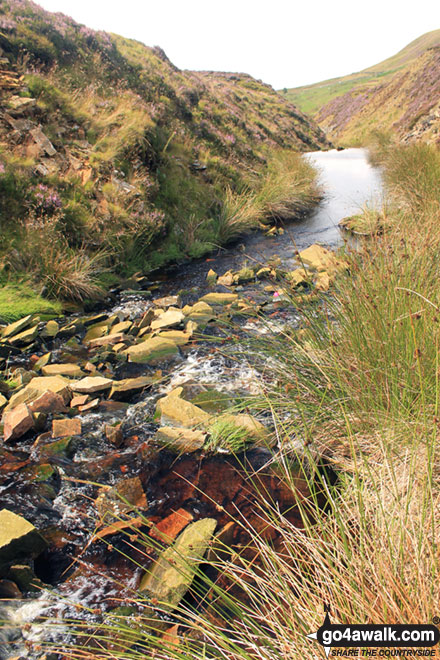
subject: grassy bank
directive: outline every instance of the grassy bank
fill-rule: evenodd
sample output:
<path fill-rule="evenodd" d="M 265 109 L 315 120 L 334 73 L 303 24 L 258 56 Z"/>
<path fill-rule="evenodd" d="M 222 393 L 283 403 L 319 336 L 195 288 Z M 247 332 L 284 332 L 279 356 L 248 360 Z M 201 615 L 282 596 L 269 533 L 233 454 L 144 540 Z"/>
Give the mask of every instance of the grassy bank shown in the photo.
<path fill-rule="evenodd" d="M 86 238 L 87 225 L 66 231 L 70 206 L 63 201 L 56 190 L 40 184 L 32 187 L 32 174 L 20 174 L 21 188 L 33 191 L 31 200 L 23 200 L 19 225 L 5 222 L 7 230 L 2 239 L 1 277 L 3 286 L 0 290 L 0 317 L 9 322 L 27 314 L 30 307 L 35 312 L 60 309 L 59 301 L 82 301 L 96 299 L 103 295 L 108 283 L 113 285 L 137 272 L 145 274 L 154 268 L 171 262 L 203 256 L 249 232 L 286 219 L 299 218 L 312 209 L 320 199 L 315 170 L 300 154 L 292 151 L 277 150 L 267 155 L 267 164 L 251 175 L 240 186 L 222 188 L 219 183 L 208 205 L 209 189 L 202 189 L 206 199 L 196 213 L 187 209 L 167 232 L 163 224 L 161 240 L 153 239 L 158 226 L 165 221 L 165 215 L 159 210 L 151 211 L 147 221 L 136 214 L 126 214 L 124 231 L 111 223 L 102 227 L 98 244 L 93 246 Z M 12 166 L 0 176 L 0 189 L 6 197 L 18 188 L 17 175 Z M 167 185 L 179 188 L 184 184 L 180 171 L 170 176 Z M 187 191 L 187 201 L 198 192 L 192 189 Z"/>
<path fill-rule="evenodd" d="M 148 647 L 155 658 L 216 658 L 243 659 L 316 658 L 320 652 L 316 643 L 304 637 L 323 623 L 323 603 L 329 603 L 334 623 L 430 623 L 439 606 L 439 475 L 438 450 L 440 388 L 439 384 L 440 292 L 438 285 L 440 194 L 435 173 L 440 167 L 440 152 L 428 146 L 397 147 L 387 144 L 374 151 L 374 158 L 382 165 L 389 197 L 387 208 L 390 225 L 386 234 L 373 236 L 345 255 L 350 273 L 340 277 L 336 290 L 323 302 L 301 313 L 302 327 L 257 341 L 255 353 L 269 357 L 276 384 L 269 380 L 263 397 L 249 404 L 256 410 L 271 410 L 280 446 L 272 465 L 296 493 L 299 478 L 308 483 L 312 496 L 308 502 L 297 496 L 303 529 L 289 522 L 268 491 L 261 491 L 261 500 L 255 503 L 266 526 L 252 533 L 248 546 L 219 554 L 210 564 L 218 570 L 207 579 L 202 571 L 192 591 L 206 605 L 195 614 L 188 602 L 175 610 L 167 635 L 147 633 L 152 622 L 147 612 L 134 619 L 117 617 L 96 628 L 94 657 L 141 658 Z M 90 651 L 78 648 L 71 657 L 85 658 Z M 275 546 L 267 532 L 275 530 L 280 539 Z M 339 476 L 336 484 L 328 476 L 330 467 Z M 236 525 L 245 525 L 237 510 Z M 85 647 L 90 648 L 87 628 Z"/>

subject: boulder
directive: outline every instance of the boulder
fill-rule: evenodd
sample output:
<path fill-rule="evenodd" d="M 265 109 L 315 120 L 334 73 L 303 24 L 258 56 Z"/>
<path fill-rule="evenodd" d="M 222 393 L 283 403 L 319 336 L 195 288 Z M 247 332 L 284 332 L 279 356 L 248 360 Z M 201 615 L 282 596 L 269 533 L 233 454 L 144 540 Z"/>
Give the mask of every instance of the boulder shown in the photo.
<path fill-rule="evenodd" d="M 183 391 L 183 387 L 178 387 L 166 396 L 158 400 L 157 405 L 157 411 L 160 415 L 161 423 L 167 425 L 171 425 L 179 427 L 189 428 L 205 424 L 209 421 L 210 415 L 201 409 L 180 397 Z"/>
<path fill-rule="evenodd" d="M 164 444 L 167 449 L 180 453 L 192 453 L 202 448 L 206 438 L 206 433 L 199 430 L 185 429 L 166 426 L 158 429 L 154 437 L 155 440 Z"/>
<path fill-rule="evenodd" d="M 167 339 L 163 339 L 158 337 L 152 337 L 143 342 L 130 347 L 124 351 L 122 353 L 128 356 L 130 362 L 139 363 L 152 363 L 170 358 L 178 354 L 178 349 L 175 343 Z"/>
<path fill-rule="evenodd" d="M 173 545 L 162 552 L 150 571 L 142 578 L 139 589 L 154 601 L 158 601 L 162 609 L 170 611 L 175 609 L 190 587 L 199 565 L 205 554 L 212 538 L 217 524 L 216 519 L 206 518 L 189 524 L 177 538 Z"/>
<path fill-rule="evenodd" d="M 166 312 L 162 313 L 159 317 L 151 322 L 151 330 L 157 330 L 161 328 L 170 327 L 178 325 L 183 321 L 185 317 L 183 313 L 180 309 L 170 308 Z"/>
<path fill-rule="evenodd" d="M 71 363 L 52 364 L 41 367 L 41 371 L 44 376 L 62 376 L 74 378 L 83 376 L 84 374 L 80 367 L 78 365 Z"/>
<path fill-rule="evenodd" d="M 143 376 L 142 377 L 125 379 L 118 381 L 113 381 L 113 382 L 109 397 L 110 399 L 123 400 L 144 389 L 152 384 L 152 378 Z"/>
<path fill-rule="evenodd" d="M 9 401 L 6 411 L 10 410 L 22 403 L 30 403 L 47 391 L 57 394 L 62 397 L 64 402 L 67 404 L 71 397 L 71 392 L 69 386 L 72 382 L 60 376 L 50 376 L 46 377 L 42 376 L 33 378 L 30 383 L 13 395 Z"/>
<path fill-rule="evenodd" d="M 113 384 L 113 380 L 100 376 L 88 376 L 80 380 L 73 382 L 71 385 L 72 390 L 81 394 L 89 394 L 104 391 L 109 389 Z"/>
<path fill-rule="evenodd" d="M 4 414 L 3 418 L 4 430 L 4 441 L 13 440 L 21 437 L 34 427 L 34 418 L 32 413 L 29 409 L 27 405 L 23 403 L 17 406 L 13 409 Z"/>
<path fill-rule="evenodd" d="M 6 509 L 0 510 L 0 565 L 4 565 L 8 563 L 27 558 L 34 558 L 47 548 L 47 543 L 34 526 L 24 518 Z"/>

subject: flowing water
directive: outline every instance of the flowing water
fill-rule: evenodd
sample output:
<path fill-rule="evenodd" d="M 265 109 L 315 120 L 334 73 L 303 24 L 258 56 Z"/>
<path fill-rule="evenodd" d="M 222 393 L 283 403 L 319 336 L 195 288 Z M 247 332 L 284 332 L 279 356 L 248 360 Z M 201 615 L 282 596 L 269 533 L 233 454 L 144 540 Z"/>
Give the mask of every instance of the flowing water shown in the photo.
<path fill-rule="evenodd" d="M 13 652 L 0 645 L 0 659 L 16 655 L 28 658 L 37 657 L 23 645 L 23 637 L 35 641 L 44 638 L 44 628 L 36 622 L 29 627 L 28 623 L 47 613 L 55 621 L 71 615 L 78 603 L 100 608 L 99 602 L 116 603 L 129 594 L 116 589 L 108 573 L 117 574 L 119 581 L 131 589 L 135 588 L 139 575 L 128 562 L 98 543 L 83 551 L 98 517 L 92 505 L 97 490 L 90 482 L 112 485 L 122 477 L 139 476 L 146 490 L 149 504 L 148 513 L 157 521 L 185 504 L 197 516 L 201 512 L 209 515 L 208 503 L 174 477 L 170 480 L 170 464 L 163 455 L 150 457 L 148 443 L 156 428 L 152 416 L 157 398 L 182 383 L 198 392 L 211 388 L 234 399 L 259 392 L 259 359 L 247 359 L 248 341 L 253 335 L 281 331 L 285 325 L 294 326 L 297 321 L 296 312 L 276 300 L 269 306 L 273 312 L 263 320 L 240 320 L 238 330 L 239 344 L 216 351 L 208 340 L 182 349 L 179 356 L 173 363 L 164 365 L 161 381 L 129 404 L 112 405 L 81 417 L 83 432 L 72 456 L 59 456 L 54 459 L 56 474 L 50 484 L 36 487 L 26 481 L 27 469 L 38 463 L 38 453 L 33 444 L 34 438 L 21 442 L 14 458 L 8 453 L 6 464 L 0 471 L 0 509 L 6 507 L 25 517 L 50 535 L 51 549 L 34 565 L 37 575 L 55 588 L 65 601 L 62 605 L 46 594 L 5 604 L 0 610 L 0 618 L 9 618 L 9 628 L 0 633 L 0 639 L 14 641 Z M 193 302 L 209 291 L 205 275 L 212 267 L 220 276 L 227 271 L 240 269 L 244 262 L 265 264 L 278 256 L 286 270 L 294 266 L 294 252 L 316 242 L 335 247 L 345 239 L 337 224 L 343 217 L 357 212 L 363 204 L 379 200 L 381 192 L 380 173 L 368 164 L 365 151 L 360 149 L 306 154 L 319 169 L 324 198 L 313 214 L 303 220 L 285 225 L 283 234 L 270 237 L 257 234 L 246 237 L 240 245 L 202 260 L 169 269 L 158 277 L 153 288 L 155 297 L 175 294 L 185 288 L 184 302 Z M 216 490 L 226 482 L 239 491 L 240 481 L 234 461 L 215 456 L 207 459 L 200 476 L 200 459 L 188 456 L 178 460 L 179 472 L 186 484 L 197 478 L 202 492 L 211 490 L 213 500 L 218 496 Z M 139 317 L 153 303 L 136 292 L 122 294 L 108 314 L 118 314 L 121 320 Z M 151 367 L 129 364 L 112 366 L 115 379 L 155 373 Z M 121 447 L 110 446 L 103 425 L 122 421 L 125 440 Z M 270 297 L 254 282 L 242 287 L 242 293 L 256 304 Z M 67 346 L 62 342 L 53 347 L 54 353 L 63 362 L 81 356 L 81 351 Z M 269 458 L 258 452 L 248 458 L 256 464 Z M 212 339 L 229 331 L 215 326 L 210 332 Z M 268 422 L 262 414 L 261 422 Z"/>

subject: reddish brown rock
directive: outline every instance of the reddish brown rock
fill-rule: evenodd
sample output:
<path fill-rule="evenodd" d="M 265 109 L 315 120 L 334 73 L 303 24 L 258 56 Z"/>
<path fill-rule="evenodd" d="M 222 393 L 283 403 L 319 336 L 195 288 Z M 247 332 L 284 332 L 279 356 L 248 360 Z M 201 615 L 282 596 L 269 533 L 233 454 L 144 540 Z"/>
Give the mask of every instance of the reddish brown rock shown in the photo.
<path fill-rule="evenodd" d="M 180 508 L 153 526 L 150 532 L 150 536 L 162 542 L 171 543 L 177 536 L 187 525 L 188 523 L 193 521 L 193 515 L 189 512 L 182 508 Z"/>
<path fill-rule="evenodd" d="M 50 391 L 46 391 L 28 405 L 29 409 L 34 413 L 49 413 L 62 412 L 66 410 L 63 397 L 58 394 Z"/>
<path fill-rule="evenodd" d="M 3 418 L 4 428 L 4 441 L 13 440 L 19 438 L 33 428 L 34 424 L 34 418 L 32 413 L 26 404 L 20 404 L 12 410 L 6 413 Z"/>
<path fill-rule="evenodd" d="M 82 430 L 81 420 L 77 418 L 68 419 L 53 420 L 52 425 L 52 437 L 55 438 L 71 436 L 80 435 Z"/>

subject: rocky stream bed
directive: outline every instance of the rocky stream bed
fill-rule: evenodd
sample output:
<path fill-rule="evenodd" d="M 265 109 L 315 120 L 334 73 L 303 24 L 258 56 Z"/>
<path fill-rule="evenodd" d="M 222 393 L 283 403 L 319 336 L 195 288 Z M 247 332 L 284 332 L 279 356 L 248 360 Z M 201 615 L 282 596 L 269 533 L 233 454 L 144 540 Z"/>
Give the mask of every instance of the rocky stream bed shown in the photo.
<path fill-rule="evenodd" d="M 173 557 L 185 556 L 196 563 L 220 543 L 239 552 L 249 541 L 246 526 L 266 535 L 276 546 L 278 536 L 256 505 L 261 488 L 297 527 L 303 525 L 295 503 L 308 495 L 308 485 L 300 473 L 295 480 L 296 493 L 286 486 L 275 465 L 279 439 L 269 410 L 252 415 L 246 401 L 262 392 L 276 377 L 254 345 L 256 338 L 298 328 L 297 303 L 317 305 L 345 264 L 330 250 L 315 244 L 299 252 L 280 228 L 271 254 L 259 255 L 260 237 L 249 240 L 246 257 L 241 251 L 180 269 L 173 277 L 153 282 L 142 276 L 131 281 L 131 288 L 117 293 L 104 311 L 46 320 L 32 315 L 0 328 L 0 409 L 2 413 L 0 453 L 0 617 L 5 622 L 0 634 L 0 658 L 41 658 L 45 652 L 39 645 L 53 635 L 59 640 L 67 633 L 61 622 L 79 616 L 106 617 L 139 594 L 150 604 L 167 601 L 169 613 L 184 597 L 193 578 L 164 570 Z M 172 625 L 158 615 L 158 635 Z M 48 634 L 46 620 L 60 624 Z M 302 450 L 298 439 L 291 438 L 297 452 Z M 232 522 L 238 511 L 242 525 Z M 147 550 L 142 537 L 152 543 Z"/>

